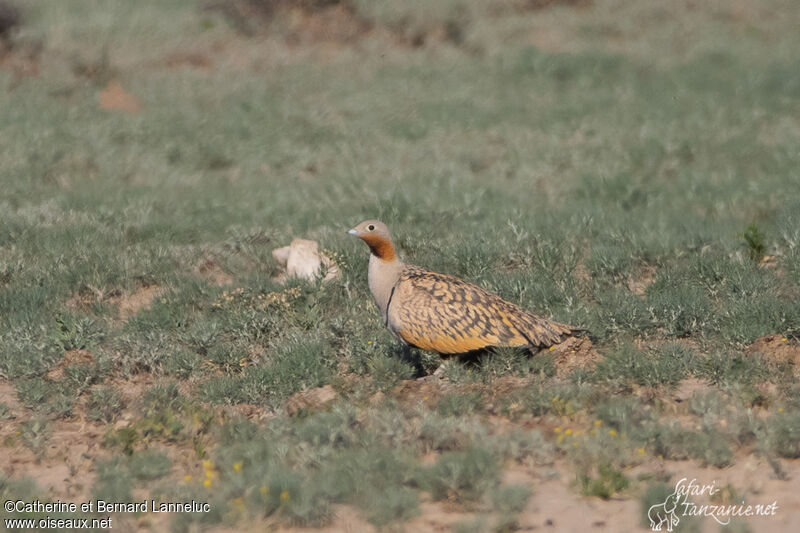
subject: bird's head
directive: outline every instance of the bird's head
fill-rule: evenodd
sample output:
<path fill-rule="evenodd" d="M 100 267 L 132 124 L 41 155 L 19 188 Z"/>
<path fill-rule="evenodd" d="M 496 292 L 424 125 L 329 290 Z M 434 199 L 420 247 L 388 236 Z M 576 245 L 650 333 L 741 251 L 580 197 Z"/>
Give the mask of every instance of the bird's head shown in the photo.
<path fill-rule="evenodd" d="M 347 233 L 363 240 L 370 248 L 371 252 L 379 258 L 389 262 L 395 260 L 395 252 L 391 240 L 391 235 L 387 226 L 382 222 L 375 220 L 366 220 L 348 231 Z"/>

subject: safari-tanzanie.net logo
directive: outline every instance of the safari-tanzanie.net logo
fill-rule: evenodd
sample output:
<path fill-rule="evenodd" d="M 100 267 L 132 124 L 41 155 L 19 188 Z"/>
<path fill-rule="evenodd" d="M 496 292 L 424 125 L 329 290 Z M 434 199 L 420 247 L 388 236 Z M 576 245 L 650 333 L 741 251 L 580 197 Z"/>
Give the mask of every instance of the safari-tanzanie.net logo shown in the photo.
<path fill-rule="evenodd" d="M 710 484 L 699 484 L 696 479 L 681 478 L 676 484 L 674 492 L 669 495 L 664 502 L 651 506 L 648 512 L 651 530 L 660 531 L 665 528 L 670 533 L 680 522 L 682 517 L 711 517 L 721 525 L 728 525 L 732 518 L 743 517 L 752 517 L 773 516 L 777 513 L 778 507 L 777 501 L 767 504 L 750 504 L 743 502 L 732 504 L 700 503 L 692 500 L 696 498 L 711 498 L 722 490 L 716 487 L 714 481 Z"/>

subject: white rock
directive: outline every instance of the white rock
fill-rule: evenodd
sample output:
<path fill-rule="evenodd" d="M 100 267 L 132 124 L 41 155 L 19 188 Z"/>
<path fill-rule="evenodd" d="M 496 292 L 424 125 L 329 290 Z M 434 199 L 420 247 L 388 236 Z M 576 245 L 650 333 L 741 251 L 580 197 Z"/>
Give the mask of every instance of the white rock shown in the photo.
<path fill-rule="evenodd" d="M 278 276 L 278 280 L 282 282 L 291 277 L 295 277 L 310 281 L 315 280 L 324 272 L 323 281 L 328 281 L 339 276 L 340 272 L 336 263 L 326 256 L 319 253 L 317 241 L 295 238 L 289 246 L 284 247 L 273 250 L 272 255 L 286 270 L 285 274 Z"/>

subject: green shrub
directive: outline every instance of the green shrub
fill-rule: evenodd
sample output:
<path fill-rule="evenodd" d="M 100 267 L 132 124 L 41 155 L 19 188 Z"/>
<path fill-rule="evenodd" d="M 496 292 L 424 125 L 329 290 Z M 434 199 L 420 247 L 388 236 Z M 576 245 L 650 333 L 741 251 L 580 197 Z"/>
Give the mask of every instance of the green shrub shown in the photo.
<path fill-rule="evenodd" d="M 134 501 L 132 491 L 135 485 L 125 458 L 120 457 L 116 457 L 111 459 L 97 463 L 97 474 L 94 486 L 92 490 L 95 499 L 102 499 L 106 501 L 127 502 Z"/>
<path fill-rule="evenodd" d="M 362 509 L 368 521 L 378 527 L 383 527 L 393 522 L 407 520 L 418 513 L 418 496 L 407 486 L 411 480 L 414 464 L 396 451 L 378 446 L 368 446 L 361 450 L 353 449 L 343 451 L 332 456 L 318 476 L 323 492 L 335 501 L 345 501 L 353 503 Z"/>
<path fill-rule="evenodd" d="M 50 414 L 58 418 L 67 417 L 71 415 L 75 405 L 76 391 L 66 382 L 53 382 L 40 378 L 34 378 L 22 381 L 17 383 L 17 393 L 20 401 L 28 408 L 38 412 Z"/>
<path fill-rule="evenodd" d="M 652 422 L 656 419 L 656 415 L 650 407 L 643 404 L 638 398 L 632 397 L 622 397 L 618 398 L 610 398 L 598 404 L 595 409 L 595 413 L 598 419 L 602 421 L 605 425 L 616 430 L 620 433 L 626 433 L 630 435 L 645 424 Z"/>
<path fill-rule="evenodd" d="M 290 395 L 300 390 L 316 387 L 326 384 L 331 376 L 335 360 L 328 356 L 329 350 L 327 343 L 315 337 L 289 339 L 275 354 L 273 358 L 265 364 L 246 367 L 241 378 L 226 376 L 214 377 L 205 382 L 202 388 L 201 397 L 205 400 L 217 404 L 234 403 L 250 403 L 277 407 Z"/>
<path fill-rule="evenodd" d="M 110 423 L 115 420 L 125 406 L 125 401 L 121 394 L 112 386 L 105 386 L 93 390 L 87 404 L 87 416 L 90 420 L 94 420 L 105 423 Z"/>
<path fill-rule="evenodd" d="M 766 237 L 755 223 L 751 223 L 741 236 L 744 241 L 744 244 L 751 260 L 759 262 L 766 252 Z"/>
<path fill-rule="evenodd" d="M 652 317 L 647 305 L 642 299 L 625 289 L 619 288 L 595 291 L 594 297 L 598 305 L 592 308 L 587 327 L 600 341 L 608 341 L 621 335 L 642 335 L 653 328 Z"/>
<path fill-rule="evenodd" d="M 581 492 L 584 496 L 597 497 L 605 500 L 622 491 L 628 488 L 630 482 L 621 471 L 614 468 L 607 464 L 600 464 L 597 468 L 597 473 L 595 477 L 589 474 L 583 474 L 579 477 Z"/>
<path fill-rule="evenodd" d="M 63 356 L 63 348 L 53 336 L 47 334 L 46 328 L 26 327 L 12 327 L 4 331 L 0 331 L 0 375 L 6 379 L 31 378 L 41 375 L 45 372 Z"/>
<path fill-rule="evenodd" d="M 769 449 L 774 453 L 781 457 L 792 459 L 800 458 L 800 411 L 795 410 L 779 413 L 767 421 L 767 438 Z"/>
<path fill-rule="evenodd" d="M 231 376 L 220 376 L 210 378 L 204 382 L 199 393 L 200 398 L 215 405 L 230 405 L 248 402 L 249 398 L 247 392 L 243 387 L 245 379 Z"/>
<path fill-rule="evenodd" d="M 399 383 L 400 381 L 409 379 L 413 377 L 415 373 L 415 369 L 405 362 L 396 357 L 389 357 L 381 355 L 375 355 L 368 360 L 368 368 L 376 388 L 384 391 L 390 389 Z"/>
<path fill-rule="evenodd" d="M 531 495 L 531 488 L 526 485 L 502 485 L 492 492 L 492 500 L 494 509 L 502 515 L 521 513 L 524 510 Z"/>
<path fill-rule="evenodd" d="M 90 317 L 70 314 L 63 314 L 56 318 L 57 330 L 56 328 L 57 343 L 66 351 L 78 349 L 91 349 L 102 343 L 106 336 L 106 331 L 102 324 Z"/>
<path fill-rule="evenodd" d="M 676 337 L 686 337 L 706 329 L 711 323 L 713 316 L 711 302 L 698 288 L 683 281 L 661 285 L 657 280 L 647 290 L 647 303 L 653 318 L 653 323 L 667 334 Z"/>
<path fill-rule="evenodd" d="M 524 510 L 531 495 L 531 488 L 525 485 L 507 485 L 497 487 L 492 493 L 492 502 L 493 510 L 497 513 L 498 518 L 494 528 L 495 532 L 516 531 L 519 527 L 517 519 L 517 515 Z"/>
<path fill-rule="evenodd" d="M 454 393 L 442 396 L 437 407 L 439 413 L 443 416 L 450 416 L 457 417 L 465 415 L 481 409 L 483 405 L 483 401 L 479 393 Z"/>
<path fill-rule="evenodd" d="M 618 387 L 627 386 L 634 384 L 645 386 L 675 386 L 688 375 L 694 364 L 694 355 L 689 349 L 677 344 L 670 344 L 664 345 L 649 353 L 639 351 L 630 344 L 624 344 L 608 352 L 605 358 L 596 365 L 595 379 L 607 382 Z"/>
<path fill-rule="evenodd" d="M 464 451 L 451 451 L 443 453 L 436 464 L 424 470 L 420 480 L 423 488 L 430 491 L 435 500 L 451 499 L 455 501 L 466 503 L 476 502 L 483 498 L 484 494 L 495 487 L 499 481 L 500 465 L 497 458 L 487 449 L 476 446 L 472 446 Z"/>
<path fill-rule="evenodd" d="M 761 357 L 757 355 L 746 355 L 741 353 L 715 352 L 700 362 L 695 369 L 695 374 L 715 385 L 728 386 L 739 383 L 744 384 L 750 384 L 770 379 L 771 375 L 771 370 L 767 362 Z"/>
<path fill-rule="evenodd" d="M 170 473 L 172 465 L 168 457 L 162 452 L 151 450 L 144 450 L 133 454 L 128 459 L 128 467 L 132 477 L 138 481 L 150 481 L 161 478 Z"/>
<path fill-rule="evenodd" d="M 51 426 L 47 420 L 41 417 L 35 417 L 20 424 L 19 434 L 22 442 L 36 454 L 36 456 L 41 458 L 44 454 L 47 443 L 52 435 L 52 430 Z"/>
<path fill-rule="evenodd" d="M 649 513 L 651 508 L 656 505 L 663 504 L 667 499 L 671 495 L 675 492 L 675 487 L 662 483 L 655 483 L 648 486 L 639 498 L 640 508 L 641 525 L 646 528 L 651 528 L 651 523 Z"/>
<path fill-rule="evenodd" d="M 167 354 L 163 361 L 163 371 L 168 375 L 181 379 L 186 379 L 199 372 L 202 367 L 202 359 L 195 353 L 188 350 L 175 350 Z"/>

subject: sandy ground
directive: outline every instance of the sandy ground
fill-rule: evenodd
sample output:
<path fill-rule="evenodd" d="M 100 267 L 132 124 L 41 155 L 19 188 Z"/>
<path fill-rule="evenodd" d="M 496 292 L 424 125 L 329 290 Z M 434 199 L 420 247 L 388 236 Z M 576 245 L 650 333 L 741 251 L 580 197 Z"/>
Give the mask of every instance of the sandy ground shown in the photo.
<path fill-rule="evenodd" d="M 95 475 L 94 464 L 109 454 L 101 445 L 106 426 L 77 419 L 51 422 L 51 434 L 39 456 L 16 438 L 20 423 L 29 418 L 28 412 L 17 400 L 15 388 L 6 382 L 0 382 L 0 400 L 19 416 L 0 424 L 0 442 L 5 443 L 0 460 L 0 469 L 11 478 L 29 477 L 48 497 L 78 502 L 90 497 Z M 552 465 L 538 466 L 509 465 L 503 476 L 503 483 L 527 485 L 533 489 L 525 510 L 517 517 L 520 531 L 589 531 L 606 532 L 647 531 L 635 488 L 607 501 L 581 496 L 568 462 L 562 458 Z M 741 452 L 731 467 L 720 469 L 702 466 L 695 461 L 667 461 L 651 459 L 626 473 L 631 480 L 643 474 L 668 475 L 673 483 L 682 478 L 695 479 L 697 484 L 713 484 L 718 490 L 729 485 L 735 488 L 737 498 L 751 504 L 778 503 L 775 516 L 747 519 L 752 531 L 772 533 L 800 530 L 800 460 L 783 460 L 787 480 L 778 480 L 765 458 Z M 446 502 L 432 502 L 423 494 L 419 515 L 406 523 L 402 530 L 412 532 L 433 532 L 448 531 L 456 524 L 484 519 L 487 528 L 498 518 L 481 514 L 480 510 L 469 512 Z M 287 532 L 368 532 L 377 530 L 361 518 L 353 506 L 334 506 L 335 515 L 330 525 L 322 528 L 281 528 Z M 134 521 L 121 518 L 119 524 L 126 529 L 148 531 L 168 531 L 166 520 L 143 517 Z M 167 449 L 177 472 L 191 468 L 191 454 L 178 449 Z M 710 516 L 698 520 L 703 532 L 720 531 L 720 526 Z M 261 531 L 275 527 L 267 522 L 254 522 L 237 531 Z M 134 397 L 149 383 L 129 383 L 124 394 Z M 712 503 L 706 495 L 690 498 L 694 504 Z M 223 527 L 214 527 L 212 531 L 233 531 Z M 430 381 L 419 384 L 430 388 Z"/>

